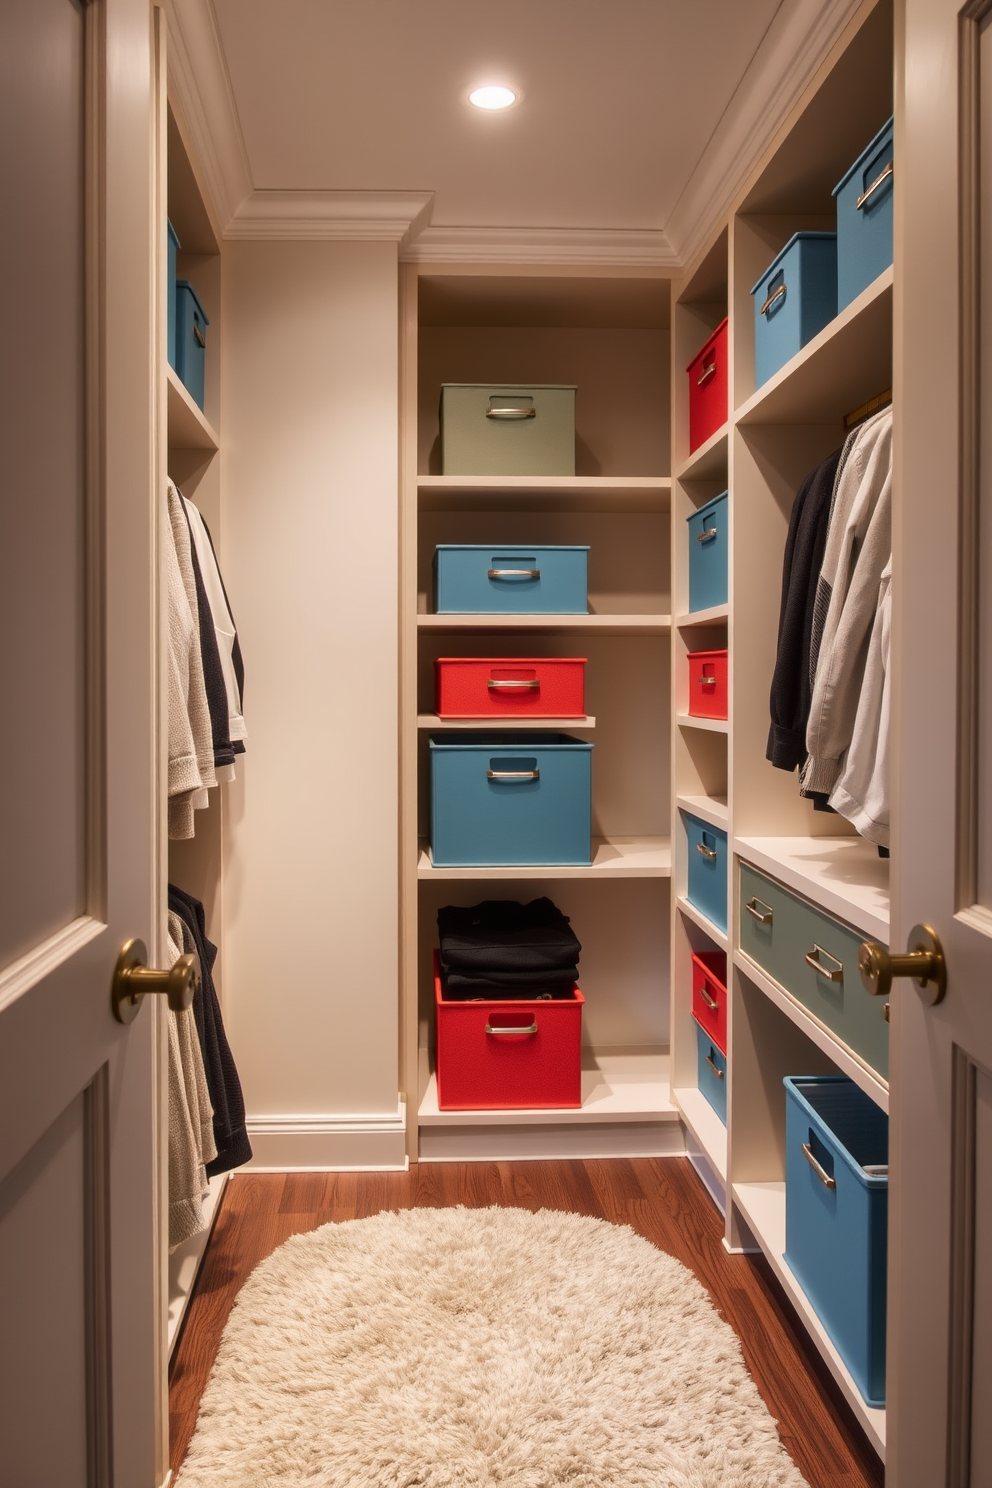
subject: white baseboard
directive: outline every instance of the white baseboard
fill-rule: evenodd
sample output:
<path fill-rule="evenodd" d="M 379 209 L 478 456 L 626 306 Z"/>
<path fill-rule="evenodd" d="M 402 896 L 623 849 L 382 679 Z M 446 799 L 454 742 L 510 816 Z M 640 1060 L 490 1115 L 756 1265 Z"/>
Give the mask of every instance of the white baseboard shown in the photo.
<path fill-rule="evenodd" d="M 248 1117 L 247 1128 L 254 1154 L 251 1163 L 241 1170 L 250 1172 L 407 1170 L 408 1162 L 406 1151 L 405 1106 L 401 1103 L 396 1111 L 387 1113 L 328 1115 L 261 1115 Z"/>
<path fill-rule="evenodd" d="M 682 1126 L 676 1119 L 668 1122 L 558 1125 L 420 1126 L 420 1159 L 421 1163 L 438 1162 L 505 1161 L 606 1158 L 684 1155 L 686 1150 Z"/>

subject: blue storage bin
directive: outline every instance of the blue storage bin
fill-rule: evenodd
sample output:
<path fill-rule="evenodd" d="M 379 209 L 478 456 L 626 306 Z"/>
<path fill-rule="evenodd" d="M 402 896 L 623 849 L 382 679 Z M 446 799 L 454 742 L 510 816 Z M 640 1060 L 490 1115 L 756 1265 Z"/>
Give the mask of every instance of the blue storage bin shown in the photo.
<path fill-rule="evenodd" d="M 588 613 L 587 546 L 493 545 L 441 544 L 434 551 L 436 613 L 525 614 L 583 614 Z"/>
<path fill-rule="evenodd" d="M 728 527 L 729 495 L 725 491 L 687 518 L 689 553 L 688 569 L 689 577 L 689 612 L 726 604 L 728 600 L 728 563 L 729 541 Z"/>
<path fill-rule="evenodd" d="M 715 925 L 725 932 L 727 928 L 727 833 L 688 813 L 683 812 L 688 844 L 687 898 L 692 905 L 699 910 Z"/>
<path fill-rule="evenodd" d="M 589 865 L 591 859 L 591 744 L 560 733 L 504 733 L 475 731 L 430 737 L 431 831 L 432 858 L 435 866 Z"/>
<path fill-rule="evenodd" d="M 701 1093 L 725 1126 L 727 1119 L 727 1059 L 705 1030 L 696 1022 L 695 1027 L 697 1042 L 697 1083 Z"/>
<path fill-rule="evenodd" d="M 837 284 L 838 312 L 846 307 L 893 262 L 893 173 L 894 127 L 891 118 L 834 189 L 837 206 Z"/>
<path fill-rule="evenodd" d="M 807 344 L 837 314 L 837 234 L 821 232 L 798 232 L 791 238 L 753 288 L 755 319 L 755 384 L 758 389 Z"/>
<path fill-rule="evenodd" d="M 881 1407 L 885 1402 L 888 1117 L 851 1079 L 841 1076 L 786 1077 L 786 1260 L 817 1313 L 868 1405 Z"/>
<path fill-rule="evenodd" d="M 180 244 L 171 222 L 167 220 L 167 350 L 168 362 L 171 367 L 176 368 L 176 314 L 177 256 Z"/>
<path fill-rule="evenodd" d="M 176 372 L 201 411 L 204 405 L 206 329 L 209 323 L 193 287 L 187 280 L 178 280 L 176 287 Z"/>

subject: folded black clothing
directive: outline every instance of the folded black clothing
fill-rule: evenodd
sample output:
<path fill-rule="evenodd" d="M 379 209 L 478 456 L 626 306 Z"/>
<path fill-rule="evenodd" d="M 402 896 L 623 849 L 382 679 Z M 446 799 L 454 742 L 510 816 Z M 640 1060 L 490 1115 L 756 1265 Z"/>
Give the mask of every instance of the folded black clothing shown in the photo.
<path fill-rule="evenodd" d="M 489 984 L 485 978 L 471 979 L 472 985 L 466 984 L 469 979 L 461 978 L 458 986 L 453 986 L 442 977 L 442 998 L 446 1001 L 473 1001 L 502 1002 L 552 1000 L 570 1000 L 574 997 L 575 977 L 566 982 L 545 983 L 535 979 L 515 987 Z"/>
<path fill-rule="evenodd" d="M 442 966 L 442 985 L 447 990 L 483 995 L 497 992 L 508 996 L 524 995 L 533 992 L 544 993 L 572 987 L 578 979 L 577 967 L 556 969 L 543 973 L 520 973 L 482 972 L 471 974 L 455 971 L 448 971 Z"/>
<path fill-rule="evenodd" d="M 568 921 L 549 898 L 542 897 L 525 905 L 515 901 L 485 901 L 473 907 L 447 906 L 438 911 L 438 926 L 442 961 L 446 968 L 479 974 L 500 971 L 542 972 L 557 969 L 575 968 L 582 948 Z"/>

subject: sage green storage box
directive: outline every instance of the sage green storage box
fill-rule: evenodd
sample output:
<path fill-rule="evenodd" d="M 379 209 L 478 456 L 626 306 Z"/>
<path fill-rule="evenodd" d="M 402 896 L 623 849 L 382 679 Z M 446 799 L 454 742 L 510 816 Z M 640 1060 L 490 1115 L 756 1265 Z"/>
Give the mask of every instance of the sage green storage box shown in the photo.
<path fill-rule="evenodd" d="M 446 475 L 533 476 L 573 476 L 575 472 L 575 386 L 544 385 L 472 384 L 442 384 L 440 410 L 441 472 Z"/>

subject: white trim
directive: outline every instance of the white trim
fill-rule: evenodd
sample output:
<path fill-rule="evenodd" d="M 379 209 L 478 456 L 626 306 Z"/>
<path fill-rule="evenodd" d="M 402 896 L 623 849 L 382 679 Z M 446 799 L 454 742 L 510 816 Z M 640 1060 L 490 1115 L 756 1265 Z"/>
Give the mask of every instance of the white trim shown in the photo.
<path fill-rule="evenodd" d="M 334 240 L 375 239 L 403 242 L 423 229 L 430 219 L 435 194 L 430 191 L 259 190 L 255 189 L 243 200 L 226 224 L 224 235 L 226 239 L 309 239 Z"/>
<path fill-rule="evenodd" d="M 248 1116 L 247 1129 L 254 1153 L 253 1161 L 242 1171 L 340 1171 L 405 1170 L 408 1165 L 406 1153 L 406 1107 L 401 1102 L 393 1112 L 363 1114 L 283 1114 Z"/>
<path fill-rule="evenodd" d="M 466 1113 L 466 1124 L 462 1126 L 421 1126 L 419 1134 L 419 1159 L 421 1164 L 437 1162 L 476 1162 L 649 1157 L 682 1157 L 686 1152 L 683 1124 L 675 1117 L 659 1121 L 600 1124 L 505 1126 L 494 1125 L 478 1126 L 470 1124 L 471 1113 Z"/>
<path fill-rule="evenodd" d="M 168 25 L 168 74 L 205 179 L 208 196 L 222 230 L 253 190 L 249 163 L 212 0 L 165 0 Z"/>
<path fill-rule="evenodd" d="M 430 226 L 422 231 L 402 255 L 406 261 L 455 263 L 466 262 L 654 267 L 679 268 L 680 262 L 664 232 L 652 230 L 496 227 Z"/>
<path fill-rule="evenodd" d="M 9 965 L 0 972 L 0 1010 L 38 984 L 77 954 L 90 942 L 106 930 L 107 926 L 101 921 L 89 916 L 81 916 L 56 932 Z"/>
<path fill-rule="evenodd" d="M 689 264 L 727 214 L 750 173 L 859 8 L 863 0 L 794 0 L 794 4 L 781 4 L 664 227 L 672 248 L 684 265 Z"/>

